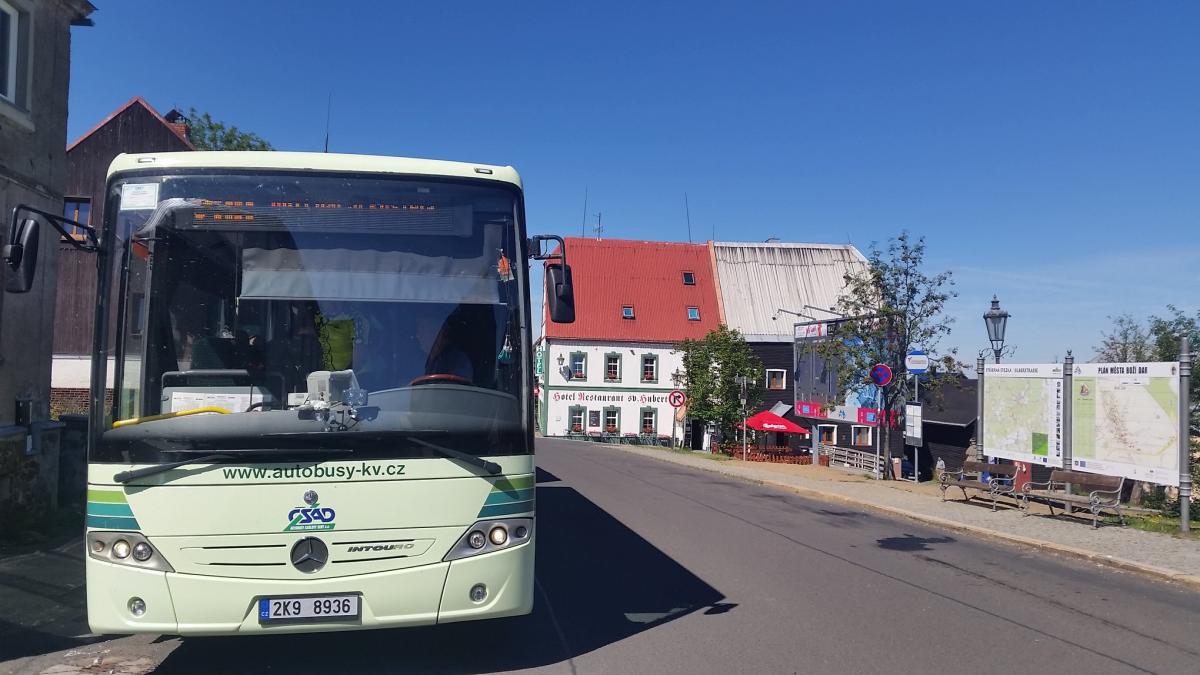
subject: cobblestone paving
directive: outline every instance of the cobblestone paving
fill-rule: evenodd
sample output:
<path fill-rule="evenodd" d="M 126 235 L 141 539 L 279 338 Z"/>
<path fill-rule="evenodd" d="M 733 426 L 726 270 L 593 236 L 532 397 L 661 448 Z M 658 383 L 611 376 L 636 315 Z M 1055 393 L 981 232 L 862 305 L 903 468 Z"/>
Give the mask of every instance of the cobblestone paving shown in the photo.
<path fill-rule="evenodd" d="M 937 485 L 894 481 L 883 482 L 825 467 L 717 461 L 703 456 L 635 446 L 590 446 L 592 450 L 613 449 L 753 481 L 768 483 L 900 512 L 913 517 L 987 531 L 1003 538 L 1038 544 L 1061 551 L 1066 548 L 1123 566 L 1147 568 L 1200 586 L 1200 540 L 1118 526 L 1091 527 L 1090 512 L 1086 518 L 1050 517 L 1043 507 L 1033 508 L 1028 516 L 1013 507 L 1013 501 L 1002 502 L 998 511 L 992 512 L 990 499 L 975 498 L 965 504 L 957 488 L 947 492 L 947 501 L 942 503 Z M 591 444 L 580 443 L 583 449 Z"/>

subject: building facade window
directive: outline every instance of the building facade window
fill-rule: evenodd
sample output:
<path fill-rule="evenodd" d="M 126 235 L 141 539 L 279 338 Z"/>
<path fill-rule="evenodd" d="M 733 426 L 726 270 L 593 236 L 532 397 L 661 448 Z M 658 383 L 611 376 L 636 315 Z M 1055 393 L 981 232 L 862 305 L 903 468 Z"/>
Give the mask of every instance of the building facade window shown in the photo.
<path fill-rule="evenodd" d="M 765 387 L 770 390 L 782 390 L 786 389 L 786 371 L 783 369 L 766 369 Z"/>
<path fill-rule="evenodd" d="M 610 382 L 619 382 L 621 378 L 621 355 L 616 353 L 609 353 L 605 355 L 605 381 Z"/>
<path fill-rule="evenodd" d="M 650 354 L 644 354 L 641 359 L 641 382 L 654 383 L 658 381 L 658 356 Z"/>
<path fill-rule="evenodd" d="M 642 434 L 655 434 L 657 430 L 657 409 L 652 407 L 641 408 L 641 420 L 640 429 Z"/>
<path fill-rule="evenodd" d="M 695 285 L 696 282 L 694 273 L 689 271 L 683 271 L 683 285 Z"/>
<path fill-rule="evenodd" d="M 687 307 L 687 319 L 690 321 L 700 321 L 700 312 L 698 307 Z"/>
<path fill-rule="evenodd" d="M 572 379 L 586 379 L 587 374 L 586 369 L 586 353 L 582 352 L 574 352 L 570 354 L 570 370 Z"/>
<path fill-rule="evenodd" d="M 90 225 L 90 217 L 91 199 L 86 197 L 66 197 L 64 200 L 64 217 L 68 219 L 84 225 Z M 70 230 L 72 237 L 81 238 L 85 236 L 83 231 L 79 228 L 71 227 Z"/>
<path fill-rule="evenodd" d="M 573 406 L 569 408 L 569 426 L 568 431 L 574 433 L 582 433 L 584 430 L 584 422 L 587 411 L 585 407 L 579 406 Z"/>
<path fill-rule="evenodd" d="M 631 320 L 635 318 L 634 310 L 634 306 L 622 306 L 622 318 L 625 319 Z"/>
<path fill-rule="evenodd" d="M 620 429 L 620 409 L 615 407 L 606 407 L 603 412 L 604 420 L 604 425 L 603 430 L 607 433 L 619 433 Z"/>
<path fill-rule="evenodd" d="M 0 0 L 0 99 L 22 110 L 28 110 L 26 74 L 28 70 L 29 38 L 29 14 L 20 10 L 7 0 Z"/>
<path fill-rule="evenodd" d="M 836 445 L 836 425 L 818 425 L 818 439 L 821 444 Z"/>
<path fill-rule="evenodd" d="M 851 444 L 855 446 L 870 446 L 872 443 L 872 428 L 867 426 L 852 426 L 851 431 Z"/>

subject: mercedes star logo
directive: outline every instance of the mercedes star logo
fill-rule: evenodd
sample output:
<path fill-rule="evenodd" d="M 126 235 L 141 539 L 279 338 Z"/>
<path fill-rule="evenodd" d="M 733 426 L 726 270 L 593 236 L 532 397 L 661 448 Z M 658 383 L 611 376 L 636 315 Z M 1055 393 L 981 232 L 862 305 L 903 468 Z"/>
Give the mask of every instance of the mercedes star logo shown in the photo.
<path fill-rule="evenodd" d="M 291 549 L 290 560 L 294 567 L 304 573 L 312 573 L 322 569 L 328 560 L 328 548 L 321 540 L 314 537 L 307 537 L 298 541 Z"/>
<path fill-rule="evenodd" d="M 318 494 L 312 490 L 307 490 L 303 496 L 303 500 L 307 505 L 311 506 L 316 504 L 318 500 Z"/>

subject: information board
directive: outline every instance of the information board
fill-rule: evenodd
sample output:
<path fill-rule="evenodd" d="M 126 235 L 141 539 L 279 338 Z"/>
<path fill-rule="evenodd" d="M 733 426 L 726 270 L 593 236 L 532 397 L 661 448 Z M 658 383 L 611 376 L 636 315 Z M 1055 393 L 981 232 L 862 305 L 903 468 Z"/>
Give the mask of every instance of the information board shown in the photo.
<path fill-rule="evenodd" d="M 1077 470 L 1175 486 L 1179 484 L 1179 408 L 1180 384 L 1178 363 L 1136 363 L 1080 364 L 1074 367 L 1072 389 L 1072 467 Z"/>
<path fill-rule="evenodd" d="M 1046 466 L 1063 467 L 1063 372 L 1061 364 L 994 364 L 985 366 L 983 385 L 984 408 L 983 417 L 982 444 L 985 455 Z"/>

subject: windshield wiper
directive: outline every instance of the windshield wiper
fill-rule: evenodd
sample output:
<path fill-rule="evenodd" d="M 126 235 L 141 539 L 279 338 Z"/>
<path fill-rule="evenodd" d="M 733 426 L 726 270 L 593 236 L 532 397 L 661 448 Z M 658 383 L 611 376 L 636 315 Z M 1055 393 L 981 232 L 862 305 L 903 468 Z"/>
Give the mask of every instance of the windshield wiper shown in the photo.
<path fill-rule="evenodd" d="M 303 454 L 353 453 L 353 449 L 302 449 L 280 448 L 278 449 L 261 449 L 210 454 L 142 468 L 140 469 L 123 471 L 114 475 L 113 480 L 118 483 L 126 483 L 141 478 L 169 471 L 185 465 L 212 462 L 220 460 L 236 459 L 242 455 Z M 198 454 L 203 451 L 187 450 L 167 450 L 163 452 L 178 454 Z"/>
<path fill-rule="evenodd" d="M 493 475 L 499 474 L 503 468 L 498 464 L 470 454 L 432 443 L 415 438 L 408 439 L 414 443 L 432 450 L 449 458 L 462 461 L 482 469 Z"/>

